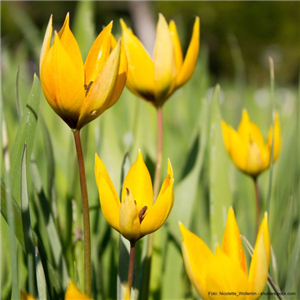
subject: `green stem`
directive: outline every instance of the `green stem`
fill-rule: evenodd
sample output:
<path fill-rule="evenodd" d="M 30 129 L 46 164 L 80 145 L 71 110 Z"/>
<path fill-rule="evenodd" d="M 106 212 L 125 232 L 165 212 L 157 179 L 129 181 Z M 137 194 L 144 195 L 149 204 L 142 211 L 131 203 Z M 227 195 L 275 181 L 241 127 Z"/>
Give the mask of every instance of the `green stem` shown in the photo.
<path fill-rule="evenodd" d="M 256 232 L 255 230 L 256 234 L 257 234 L 259 226 L 260 212 L 260 202 L 259 193 L 257 177 L 253 178 L 254 180 L 255 195 L 256 205 L 256 226 L 255 224 Z"/>
<path fill-rule="evenodd" d="M 74 133 L 74 137 L 77 155 L 79 171 L 82 201 L 83 223 L 84 247 L 84 291 L 86 295 L 91 296 L 91 246 L 90 229 L 89 208 L 87 188 L 85 171 L 84 160 L 81 143 L 80 134 L 80 130 L 76 130 L 72 133 Z"/>
<path fill-rule="evenodd" d="M 162 107 L 157 107 L 157 133 L 158 131 L 157 138 L 157 158 L 154 179 L 154 194 L 153 203 L 156 201 L 159 191 L 161 176 L 162 152 L 163 148 L 163 122 Z M 142 294 L 142 299 L 148 299 L 149 297 L 150 280 L 151 272 L 151 267 L 152 257 L 154 242 L 154 232 L 148 236 L 147 254 L 145 261 L 144 277 L 143 281 Z"/>
<path fill-rule="evenodd" d="M 133 279 L 133 270 L 134 264 L 135 246 L 135 242 L 130 242 L 130 255 L 129 259 L 128 276 L 127 292 L 125 298 L 126 299 L 130 299 L 131 297 L 131 290 Z"/>

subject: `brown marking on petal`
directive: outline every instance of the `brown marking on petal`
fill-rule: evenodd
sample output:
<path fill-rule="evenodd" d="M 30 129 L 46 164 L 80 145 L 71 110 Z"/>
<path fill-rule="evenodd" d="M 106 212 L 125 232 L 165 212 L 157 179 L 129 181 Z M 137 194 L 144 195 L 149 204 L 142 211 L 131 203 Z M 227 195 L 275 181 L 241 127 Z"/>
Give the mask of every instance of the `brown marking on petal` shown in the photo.
<path fill-rule="evenodd" d="M 145 216 L 146 210 L 147 210 L 147 206 L 145 206 L 140 210 L 139 215 L 140 224 L 142 222 Z"/>
<path fill-rule="evenodd" d="M 88 85 L 84 84 L 85 91 L 85 95 L 86 97 L 88 93 L 90 88 L 93 83 L 93 81 L 91 81 L 91 83 L 90 81 Z"/>

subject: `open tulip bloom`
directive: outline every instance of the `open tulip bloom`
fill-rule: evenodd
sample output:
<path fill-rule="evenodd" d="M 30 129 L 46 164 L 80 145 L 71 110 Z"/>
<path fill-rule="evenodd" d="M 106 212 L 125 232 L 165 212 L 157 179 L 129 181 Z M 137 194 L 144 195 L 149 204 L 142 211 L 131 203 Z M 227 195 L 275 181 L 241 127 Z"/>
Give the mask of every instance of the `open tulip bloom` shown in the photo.
<path fill-rule="evenodd" d="M 164 223 L 168 217 L 173 205 L 174 200 L 173 185 L 174 180 L 172 166 L 168 159 L 168 174 L 163 183 L 156 202 L 153 205 L 153 191 L 151 179 L 149 172 L 143 160 L 141 152 L 139 152 L 136 162 L 133 164 L 124 180 L 122 192 L 122 203 L 119 198 L 103 162 L 96 154 L 95 159 L 95 177 L 98 188 L 101 207 L 102 212 L 109 225 L 119 232 L 132 243 L 135 243 L 138 239 L 159 229 Z"/>
<path fill-rule="evenodd" d="M 111 36 L 112 22 L 105 27 L 96 39 L 88 54 L 84 65 L 77 42 L 69 27 L 69 14 L 67 14 L 64 24 L 59 33 L 55 32 L 53 44 L 50 46 L 52 31 L 52 16 L 50 17 L 43 43 L 40 58 L 40 71 L 41 83 L 44 94 L 48 102 L 55 112 L 68 124 L 70 128 L 79 130 L 85 125 L 96 118 L 117 101 L 126 83 L 127 65 L 126 55 L 121 48 L 120 41 L 111 53 Z"/>
<path fill-rule="evenodd" d="M 247 270 L 247 266 L 241 238 L 239 230 L 232 207 L 228 213 L 227 222 L 223 238 L 222 247 L 218 246 L 215 255 L 200 238 L 185 228 L 182 223 L 179 224 L 182 237 L 182 250 L 184 261 L 186 271 L 190 280 L 200 296 L 204 299 L 234 299 L 238 296 L 239 299 L 258 299 L 264 290 L 268 276 L 268 271 L 270 260 L 270 242 L 268 228 L 267 212 L 261 223 L 258 233 L 251 261 L 249 273 Z"/>
<path fill-rule="evenodd" d="M 265 170 L 270 166 L 272 143 L 273 129 L 271 125 L 266 144 L 259 129 L 255 123 L 251 122 L 248 114 L 246 110 L 244 110 L 238 130 L 236 131 L 230 126 L 225 123 L 225 121 L 222 121 L 223 138 L 226 149 L 231 159 L 238 169 L 251 176 L 256 178 L 259 174 Z M 276 112 L 274 126 L 274 146 L 273 161 L 275 162 L 278 158 L 280 151 L 281 143 L 279 119 L 278 113 Z"/>
<path fill-rule="evenodd" d="M 185 58 L 183 60 L 182 50 L 175 23 L 172 20 L 168 25 L 162 14 L 159 14 L 159 18 L 157 26 L 157 33 L 153 57 L 151 58 L 139 40 L 126 25 L 121 19 L 122 33 L 122 40 L 128 61 L 128 73 L 127 86 L 133 93 L 151 103 L 157 107 L 161 107 L 173 92 L 187 82 L 193 74 L 197 60 L 199 48 L 199 32 L 200 22 L 197 16 L 195 21 L 192 36 Z"/>

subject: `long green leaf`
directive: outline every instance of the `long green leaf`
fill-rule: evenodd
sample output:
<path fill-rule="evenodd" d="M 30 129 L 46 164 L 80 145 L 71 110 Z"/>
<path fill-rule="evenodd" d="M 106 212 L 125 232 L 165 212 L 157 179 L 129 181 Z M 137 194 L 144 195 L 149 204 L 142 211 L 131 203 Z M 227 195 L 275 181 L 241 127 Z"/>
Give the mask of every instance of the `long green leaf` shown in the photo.
<path fill-rule="evenodd" d="M 21 174 L 21 211 L 22 215 L 23 233 L 24 238 L 25 242 L 25 247 L 27 259 L 28 271 L 29 291 L 31 295 L 36 295 L 35 282 L 35 278 L 34 273 L 35 275 L 34 252 L 34 248 L 32 232 L 30 217 L 29 203 L 28 198 L 27 179 L 26 160 L 26 153 L 27 155 L 26 147 L 25 143 L 22 157 Z"/>
<path fill-rule="evenodd" d="M 21 170 L 21 161 L 23 149 L 25 142 L 27 145 L 27 161 L 26 163 L 28 171 L 30 157 L 32 152 L 35 135 L 36 128 L 38 117 L 39 106 L 40 100 L 40 85 L 38 77 L 34 74 L 34 80 L 24 112 L 22 118 L 19 129 L 12 148 L 11 155 L 11 174 L 12 194 L 14 199 L 20 204 L 20 181 L 19 181 Z"/>
<path fill-rule="evenodd" d="M 216 245 L 221 243 L 222 238 L 226 223 L 227 213 L 232 202 L 229 184 L 228 169 L 228 156 L 225 149 L 222 136 L 221 121 L 222 120 L 219 103 L 219 99 L 220 87 L 217 85 L 213 93 L 211 107 L 210 132 L 209 160 L 210 168 L 210 213 L 211 235 L 212 250 L 216 249 Z"/>
<path fill-rule="evenodd" d="M 44 270 L 39 254 L 38 247 L 36 247 L 35 250 L 35 256 L 36 272 L 36 276 L 37 284 L 39 299 L 43 299 L 47 300 L 48 299 L 47 294 L 47 285 Z"/>

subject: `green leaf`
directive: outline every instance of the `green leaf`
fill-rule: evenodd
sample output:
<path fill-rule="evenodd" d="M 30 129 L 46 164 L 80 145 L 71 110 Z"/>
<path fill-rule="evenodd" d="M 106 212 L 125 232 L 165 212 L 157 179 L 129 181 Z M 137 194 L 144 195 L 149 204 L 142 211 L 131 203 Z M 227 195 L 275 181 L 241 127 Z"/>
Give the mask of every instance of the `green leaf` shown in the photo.
<path fill-rule="evenodd" d="M 19 181 L 21 170 L 21 161 L 23 149 L 25 142 L 27 145 L 27 160 L 26 165 L 28 170 L 31 155 L 35 136 L 36 128 L 38 117 L 39 106 L 40 100 L 40 85 L 38 77 L 35 74 L 33 83 L 26 106 L 22 118 L 19 129 L 12 148 L 11 155 L 11 173 L 12 194 L 14 199 L 20 204 L 20 181 Z"/>
<path fill-rule="evenodd" d="M 31 223 L 30 218 L 30 214 L 28 196 L 27 182 L 26 155 L 27 151 L 26 150 L 26 145 L 25 143 L 22 157 L 21 176 L 21 211 L 22 215 L 23 233 L 24 238 L 25 242 L 25 247 L 27 259 L 28 270 L 29 292 L 32 296 L 36 294 L 35 289 L 35 278 L 34 273 L 35 275 L 34 254 L 34 247 L 32 233 Z"/>
<path fill-rule="evenodd" d="M 221 244 L 222 238 L 226 224 L 227 213 L 232 201 L 229 183 L 228 168 L 228 156 L 224 146 L 222 134 L 221 123 L 222 118 L 221 115 L 219 103 L 219 95 L 220 87 L 217 85 L 213 93 L 211 106 L 210 125 L 209 157 L 210 173 L 210 208 L 211 240 L 213 252 L 218 244 Z"/>
<path fill-rule="evenodd" d="M 35 250 L 35 256 L 36 272 L 36 276 L 37 284 L 39 299 L 43 299 L 47 300 L 48 299 L 47 294 L 47 287 L 45 275 L 44 270 L 39 254 L 38 247 L 36 247 Z"/>

